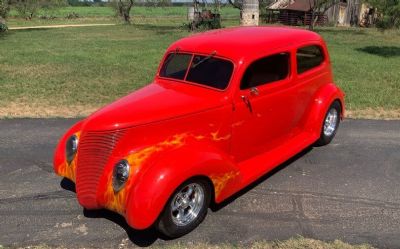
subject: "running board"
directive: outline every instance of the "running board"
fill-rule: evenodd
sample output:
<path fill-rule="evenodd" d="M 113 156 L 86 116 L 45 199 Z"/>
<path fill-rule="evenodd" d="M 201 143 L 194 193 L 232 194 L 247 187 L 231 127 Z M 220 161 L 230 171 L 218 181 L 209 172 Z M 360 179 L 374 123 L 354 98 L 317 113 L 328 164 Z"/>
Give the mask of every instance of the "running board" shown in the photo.
<path fill-rule="evenodd" d="M 306 148 L 314 143 L 318 138 L 310 132 L 303 132 L 291 139 L 287 142 L 279 146 L 272 150 L 254 157 L 246 160 L 238 164 L 240 170 L 242 175 L 242 180 L 240 188 L 241 189 L 245 187 L 276 167 L 288 160 L 292 157 L 299 153 Z"/>

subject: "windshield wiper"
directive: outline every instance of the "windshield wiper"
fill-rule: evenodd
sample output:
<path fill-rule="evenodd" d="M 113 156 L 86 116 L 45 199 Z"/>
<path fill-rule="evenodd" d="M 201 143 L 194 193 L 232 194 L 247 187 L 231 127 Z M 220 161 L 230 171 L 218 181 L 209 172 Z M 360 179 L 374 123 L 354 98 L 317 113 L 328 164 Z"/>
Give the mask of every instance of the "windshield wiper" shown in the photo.
<path fill-rule="evenodd" d="M 214 56 L 215 56 L 216 52 L 217 51 L 213 51 L 212 53 L 198 62 L 194 64 L 192 64 L 191 68 L 193 69 L 204 62 L 210 59 Z"/>

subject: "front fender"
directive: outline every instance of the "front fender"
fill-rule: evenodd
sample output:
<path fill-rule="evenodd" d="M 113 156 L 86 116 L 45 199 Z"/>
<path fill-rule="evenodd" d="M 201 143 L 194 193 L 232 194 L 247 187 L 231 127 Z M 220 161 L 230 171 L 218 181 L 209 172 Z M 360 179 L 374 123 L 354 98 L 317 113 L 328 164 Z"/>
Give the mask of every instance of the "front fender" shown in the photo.
<path fill-rule="evenodd" d="M 330 84 L 323 85 L 316 93 L 313 98 L 313 100 L 309 109 L 310 110 L 307 119 L 305 126 L 306 130 L 312 133 L 319 138 L 322 127 L 323 122 L 325 115 L 333 101 L 339 100 L 342 108 L 341 118 L 343 118 L 345 109 L 344 100 L 344 94 L 342 90 L 333 83 L 328 83 Z"/>
<path fill-rule="evenodd" d="M 232 161 L 217 149 L 210 146 L 203 145 L 201 146 L 186 145 L 173 151 L 169 151 L 159 157 L 145 172 L 136 183 L 129 196 L 126 215 L 127 222 L 133 227 L 137 229 L 144 229 L 152 225 L 158 217 L 170 197 L 180 184 L 189 179 L 198 176 L 207 177 L 213 184 L 215 202 L 219 202 L 232 194 L 241 180 L 241 176 L 238 169 Z"/>

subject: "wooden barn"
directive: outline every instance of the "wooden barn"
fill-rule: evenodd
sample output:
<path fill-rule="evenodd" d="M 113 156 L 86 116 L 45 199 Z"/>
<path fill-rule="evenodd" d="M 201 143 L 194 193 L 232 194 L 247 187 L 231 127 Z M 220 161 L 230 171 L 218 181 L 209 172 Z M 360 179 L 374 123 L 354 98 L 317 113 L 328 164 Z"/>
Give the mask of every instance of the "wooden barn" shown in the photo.
<path fill-rule="evenodd" d="M 371 15 L 373 15 L 373 9 L 368 7 L 366 4 L 361 3 L 361 0 L 338 0 L 338 2 L 332 6 L 326 11 L 320 10 L 313 14 L 318 17 L 316 25 L 332 24 L 340 26 L 359 26 L 357 25 L 368 26 L 362 24 L 371 22 Z M 312 18 L 312 12 L 314 1 L 306 0 L 277 0 L 267 7 L 266 16 L 265 18 L 267 22 L 279 22 L 286 25 L 309 25 Z"/>
<path fill-rule="evenodd" d="M 312 19 L 312 11 L 314 1 L 306 0 L 277 0 L 273 3 L 267 7 L 267 22 L 278 22 L 287 25 L 309 25 Z M 313 14 L 318 16 L 317 24 L 322 25 L 327 23 L 327 17 L 319 12 Z"/>

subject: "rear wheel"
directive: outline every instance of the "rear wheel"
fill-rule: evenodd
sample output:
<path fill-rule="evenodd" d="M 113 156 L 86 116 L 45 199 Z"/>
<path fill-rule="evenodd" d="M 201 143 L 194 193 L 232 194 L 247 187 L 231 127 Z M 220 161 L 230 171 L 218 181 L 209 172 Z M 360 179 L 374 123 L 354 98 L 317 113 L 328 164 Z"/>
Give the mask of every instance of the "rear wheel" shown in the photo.
<path fill-rule="evenodd" d="M 336 134 L 340 122 L 341 106 L 339 102 L 338 101 L 334 101 L 329 108 L 325 116 L 321 131 L 320 136 L 316 143 L 317 146 L 321 146 L 329 144 L 332 140 Z"/>
<path fill-rule="evenodd" d="M 211 189 L 210 185 L 206 180 L 200 179 L 194 179 L 185 182 L 176 190 L 167 203 L 156 225 L 157 229 L 164 235 L 170 238 L 176 238 L 188 233 L 197 227 L 204 219 L 207 213 L 208 207 L 210 203 Z"/>

